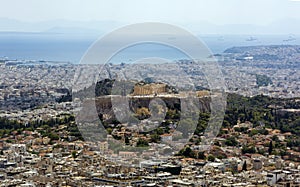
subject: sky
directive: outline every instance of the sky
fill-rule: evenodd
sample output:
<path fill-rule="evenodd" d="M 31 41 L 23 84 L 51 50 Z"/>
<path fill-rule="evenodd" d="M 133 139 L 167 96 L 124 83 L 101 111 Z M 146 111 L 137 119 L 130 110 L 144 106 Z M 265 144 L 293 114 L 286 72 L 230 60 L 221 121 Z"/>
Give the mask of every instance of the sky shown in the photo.
<path fill-rule="evenodd" d="M 300 34 L 300 0 L 0 0 L 1 9 L 0 14 L 0 31 L 40 32 L 47 31 L 56 27 L 74 28 L 74 27 L 109 31 L 128 24 L 146 22 L 162 22 L 182 26 L 187 29 L 196 33 L 229 34 Z"/>
<path fill-rule="evenodd" d="M 0 18 L 7 18 L 30 22 L 38 22 L 58 19 L 82 21 L 101 20 L 111 20 L 129 23 L 149 21 L 172 22 L 184 23 L 185 22 L 197 22 L 202 21 L 220 25 L 229 24 L 249 24 L 264 25 L 281 20 L 289 18 L 300 19 L 300 1 L 292 0 L 41 0 L 0 0 L 1 7 Z"/>

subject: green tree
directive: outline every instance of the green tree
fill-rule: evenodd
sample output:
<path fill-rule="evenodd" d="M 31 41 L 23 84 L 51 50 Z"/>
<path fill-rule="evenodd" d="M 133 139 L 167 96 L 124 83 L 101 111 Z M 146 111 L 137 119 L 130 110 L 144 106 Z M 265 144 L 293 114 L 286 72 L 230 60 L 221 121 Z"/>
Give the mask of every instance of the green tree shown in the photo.
<path fill-rule="evenodd" d="M 151 136 L 151 142 L 153 142 L 158 143 L 160 140 L 160 136 L 158 134 L 154 133 L 155 134 L 151 134 L 150 138 Z"/>
<path fill-rule="evenodd" d="M 108 134 L 111 134 L 112 132 L 112 128 L 107 128 L 106 130 Z"/>
<path fill-rule="evenodd" d="M 192 155 L 192 149 L 190 147 L 186 147 L 183 152 L 182 155 L 186 157 L 191 157 Z"/>
<path fill-rule="evenodd" d="M 269 152 L 269 155 L 271 155 L 273 151 L 273 143 L 274 142 L 270 141 L 268 152 Z"/>
<path fill-rule="evenodd" d="M 130 141 L 128 137 L 126 135 L 125 138 L 125 144 L 128 145 L 130 144 Z"/>
<path fill-rule="evenodd" d="M 234 136 L 230 136 L 232 137 L 228 137 L 225 142 L 225 145 L 230 146 L 234 146 L 238 145 L 238 142 Z"/>
<path fill-rule="evenodd" d="M 249 153 L 252 154 L 256 152 L 255 147 L 251 146 L 243 146 L 242 151 L 243 154 Z"/>
<path fill-rule="evenodd" d="M 247 164 L 245 160 L 242 167 L 243 172 L 244 171 L 247 171 Z"/>
<path fill-rule="evenodd" d="M 159 135 L 160 135 L 164 134 L 164 130 L 160 127 L 156 129 L 156 133 Z"/>
<path fill-rule="evenodd" d="M 208 159 L 208 161 L 214 162 L 215 161 L 215 157 L 213 155 L 209 155 L 207 159 Z"/>
<path fill-rule="evenodd" d="M 148 142 L 145 140 L 140 138 L 140 140 L 139 138 L 136 144 L 137 147 L 145 147 L 149 146 Z"/>
<path fill-rule="evenodd" d="M 59 137 L 56 133 L 52 132 L 48 134 L 48 137 L 52 140 L 50 141 L 55 140 L 59 140 Z"/>
<path fill-rule="evenodd" d="M 191 148 L 187 146 L 188 147 L 183 148 L 185 149 L 180 150 L 178 154 L 175 155 L 179 156 L 183 156 L 189 158 L 196 158 L 196 154 Z"/>
<path fill-rule="evenodd" d="M 206 158 L 204 152 L 202 151 L 203 152 L 198 152 L 198 159 L 205 159 Z"/>
<path fill-rule="evenodd" d="M 77 156 L 77 152 L 76 151 L 72 151 L 72 153 L 71 153 L 73 158 L 76 158 Z"/>

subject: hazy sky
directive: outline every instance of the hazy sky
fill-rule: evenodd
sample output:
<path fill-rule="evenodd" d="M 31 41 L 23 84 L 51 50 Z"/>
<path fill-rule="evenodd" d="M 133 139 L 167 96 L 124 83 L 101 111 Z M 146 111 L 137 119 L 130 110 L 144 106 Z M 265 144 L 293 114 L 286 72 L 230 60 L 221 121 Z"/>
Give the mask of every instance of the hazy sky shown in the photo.
<path fill-rule="evenodd" d="M 129 23 L 149 21 L 154 21 L 178 23 L 206 21 L 205 22 L 222 25 L 225 24 L 252 24 L 263 25 L 289 18 L 300 19 L 300 1 L 293 0 L 0 0 L 1 7 L 0 18 L 9 18 L 24 21 L 36 22 L 59 19 L 87 21 L 94 20 L 111 20 Z"/>

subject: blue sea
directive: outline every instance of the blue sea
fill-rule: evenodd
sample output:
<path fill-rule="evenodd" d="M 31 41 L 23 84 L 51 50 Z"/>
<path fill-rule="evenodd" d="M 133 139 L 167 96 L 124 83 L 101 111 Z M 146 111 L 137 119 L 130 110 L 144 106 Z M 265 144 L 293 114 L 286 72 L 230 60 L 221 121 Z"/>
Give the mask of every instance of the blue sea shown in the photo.
<path fill-rule="evenodd" d="M 79 63 L 81 58 L 89 48 L 101 35 L 91 34 L 93 35 L 73 34 L 47 33 L 36 33 L 0 32 L 0 58 L 4 57 L 12 60 L 16 59 L 21 60 L 36 60 L 57 61 L 61 61 L 75 63 Z M 221 53 L 228 48 L 236 46 L 274 45 L 300 45 L 300 36 L 278 35 L 199 35 L 198 38 L 203 41 L 206 45 L 214 54 Z M 172 60 L 176 60 L 186 58 L 184 54 L 177 50 L 166 46 L 155 44 L 144 44 L 127 48 L 116 55 L 111 60 L 111 62 L 126 62 L 139 59 L 139 58 L 152 57 L 158 57 Z"/>

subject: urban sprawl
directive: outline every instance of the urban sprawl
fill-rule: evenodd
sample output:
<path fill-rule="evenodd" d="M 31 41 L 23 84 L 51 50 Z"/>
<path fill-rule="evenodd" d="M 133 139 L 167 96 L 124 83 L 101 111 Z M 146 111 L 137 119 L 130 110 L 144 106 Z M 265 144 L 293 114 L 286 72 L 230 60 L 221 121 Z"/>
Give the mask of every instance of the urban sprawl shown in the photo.
<path fill-rule="evenodd" d="M 182 60 L 167 64 L 106 64 L 97 69 L 94 65 L 84 65 L 58 62 L 0 59 L 0 186 L 20 186 L 24 187 L 43 186 L 201 186 L 267 186 L 300 187 L 300 180 L 300 46 L 274 46 L 233 47 L 220 54 L 215 54 L 210 57 L 217 60 L 226 86 L 227 108 L 222 126 L 208 149 L 202 151 L 201 146 L 210 110 L 210 87 L 198 64 L 190 60 Z M 106 141 L 92 141 L 93 137 L 84 136 L 76 118 L 81 104 L 95 99 L 98 115 L 107 131 Z M 193 84 L 196 98 L 201 101 L 200 114 L 194 134 L 176 129 L 180 120 L 180 99 L 185 97 L 187 86 Z M 129 123 L 119 121 L 115 113 L 114 102 L 110 101 L 116 93 L 126 97 L 131 103 L 131 109 L 136 123 L 133 129 Z M 150 110 L 151 98 L 166 102 L 165 108 L 153 105 Z M 172 142 L 182 142 L 181 150 L 170 153 Z M 82 98 L 84 94 L 95 85 L 94 98 Z M 163 115 L 164 119 L 160 121 L 153 116 L 155 112 Z M 120 80 L 122 84 L 113 91 L 116 80 Z M 144 130 L 154 124 L 158 126 L 150 131 Z M 189 124 L 193 119 L 186 119 L 184 124 Z M 190 140 L 183 144 L 186 137 Z M 133 148 L 142 148 L 138 152 Z M 189 79 L 181 78 L 189 75 Z M 81 80 L 76 79 L 80 75 Z"/>

